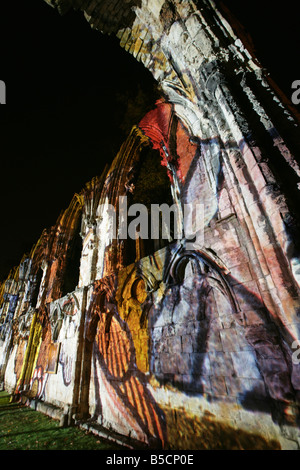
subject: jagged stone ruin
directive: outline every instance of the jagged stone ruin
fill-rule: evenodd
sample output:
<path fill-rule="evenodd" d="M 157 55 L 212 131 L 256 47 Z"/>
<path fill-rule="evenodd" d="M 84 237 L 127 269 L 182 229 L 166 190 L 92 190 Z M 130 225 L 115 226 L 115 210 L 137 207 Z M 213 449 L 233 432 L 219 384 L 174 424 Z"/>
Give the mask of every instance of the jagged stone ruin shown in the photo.
<path fill-rule="evenodd" d="M 184 0 L 45 0 L 62 14 L 71 9 L 81 10 L 93 29 L 118 37 L 121 45 L 152 73 L 161 93 L 157 103 L 132 130 L 111 165 L 77 194 L 52 228 L 44 231 L 38 241 L 1 286 L 0 366 L 2 387 L 12 392 L 17 399 L 62 420 L 64 425 L 76 423 L 99 433 L 107 431 L 129 445 L 134 442 L 153 448 L 180 449 L 299 449 L 299 413 L 300 369 L 297 353 L 299 346 L 299 176 L 299 123 L 297 113 L 272 82 L 256 58 L 246 37 L 237 36 L 235 23 L 227 10 L 213 0 L 188 1 Z M 196 202 L 204 208 L 201 244 L 191 245 L 186 235 L 187 228 L 196 236 L 196 228 L 182 226 L 181 238 L 146 237 L 126 238 L 121 234 L 121 217 L 110 217 L 113 208 L 119 214 L 124 196 L 130 205 L 174 204 L 184 226 L 183 206 Z"/>

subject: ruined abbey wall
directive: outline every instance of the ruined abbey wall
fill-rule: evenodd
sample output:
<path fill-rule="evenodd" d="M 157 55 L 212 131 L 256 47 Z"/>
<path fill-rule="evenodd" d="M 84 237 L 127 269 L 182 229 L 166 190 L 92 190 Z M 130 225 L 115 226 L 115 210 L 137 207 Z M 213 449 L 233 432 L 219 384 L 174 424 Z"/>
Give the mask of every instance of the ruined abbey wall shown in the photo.
<path fill-rule="evenodd" d="M 92 27 L 104 33 L 117 35 L 121 45 L 152 73 L 159 86 L 161 97 L 143 119 L 134 126 L 109 168 L 89 182 L 62 213 L 53 227 L 44 231 L 37 243 L 1 287 L 0 375 L 2 385 L 18 398 L 68 424 L 77 423 L 95 431 L 106 430 L 153 448 L 198 449 L 298 448 L 300 369 L 293 355 L 299 336 L 299 264 L 297 203 L 299 199 L 299 129 L 296 117 L 272 87 L 263 69 L 242 37 L 237 37 L 234 29 L 213 1 L 150 1 L 46 0 L 64 14 L 70 7 L 82 11 Z M 169 240 L 122 236 L 122 196 L 131 204 L 175 204 L 182 237 Z M 187 224 L 183 208 L 189 204 L 203 211 L 201 228 L 194 225 L 192 214 Z M 196 244 L 189 241 L 187 231 L 196 236 Z M 118 216 L 112 228 L 112 208 Z"/>

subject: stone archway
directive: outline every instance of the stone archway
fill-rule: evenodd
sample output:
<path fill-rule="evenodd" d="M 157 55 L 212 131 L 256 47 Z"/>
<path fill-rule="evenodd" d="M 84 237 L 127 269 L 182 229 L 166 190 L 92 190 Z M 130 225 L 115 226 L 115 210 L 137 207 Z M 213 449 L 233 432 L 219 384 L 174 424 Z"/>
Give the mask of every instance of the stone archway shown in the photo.
<path fill-rule="evenodd" d="M 288 139 L 284 140 L 280 133 L 280 128 L 274 128 L 273 119 L 279 113 L 285 123 L 289 113 L 278 100 L 268 83 L 262 67 L 236 34 L 212 0 L 202 0 L 200 9 L 194 2 L 133 0 L 125 3 L 90 0 L 47 0 L 47 4 L 57 8 L 62 15 L 71 8 L 82 11 L 92 28 L 106 34 L 114 34 L 120 41 L 120 45 L 147 68 L 155 78 L 180 119 L 187 127 L 193 139 L 198 139 L 202 146 L 209 174 L 212 160 L 220 159 L 220 151 L 231 178 L 236 178 L 239 189 L 236 195 L 247 230 L 256 232 L 261 253 L 280 293 L 284 314 L 277 312 L 285 322 L 289 317 L 288 311 L 295 308 L 295 302 L 286 293 L 285 285 L 294 285 L 298 290 L 297 277 L 298 256 L 297 239 L 291 235 L 293 227 L 297 222 L 291 215 L 288 201 L 272 183 L 280 173 L 280 169 L 270 165 L 264 157 L 265 152 L 274 152 L 294 177 L 300 179 L 300 170 L 291 150 Z M 298 198 L 297 184 L 288 190 Z M 250 121 L 246 111 L 252 108 L 255 117 Z M 260 219 L 265 219 L 265 230 L 261 230 Z M 266 101 L 270 99 L 277 103 L 270 107 Z M 264 143 L 259 136 L 259 132 L 265 132 Z M 217 142 L 218 150 L 209 144 Z M 272 223 L 267 217 L 272 212 Z M 251 207 L 249 214 L 247 208 L 250 201 Z M 291 128 L 293 119 L 290 114 Z M 260 194 L 259 200 L 255 194 Z"/>
<path fill-rule="evenodd" d="M 70 8 L 81 9 L 94 29 L 118 36 L 122 47 L 143 63 L 160 85 L 166 99 L 157 106 L 151 119 L 140 124 L 136 131 L 157 146 L 173 178 L 173 188 L 180 203 L 203 198 L 207 191 L 206 205 L 211 209 L 205 225 L 205 248 L 226 260 L 226 269 L 230 277 L 230 286 L 239 297 L 245 319 L 255 329 L 259 322 L 259 310 L 267 308 L 272 320 L 282 328 L 280 341 L 287 340 L 288 367 L 284 369 L 285 378 L 293 375 L 295 391 L 299 390 L 298 375 L 290 359 L 290 338 L 297 337 L 299 298 L 298 285 L 290 265 L 297 265 L 295 242 L 290 236 L 287 224 L 294 225 L 286 196 L 275 185 L 279 168 L 270 164 L 269 159 L 274 156 L 298 178 L 300 173 L 289 147 L 273 124 L 272 116 L 275 112 L 283 113 L 281 106 L 265 104 L 262 88 L 272 100 L 275 96 L 264 78 L 262 69 L 238 40 L 211 0 L 202 0 L 203 9 L 198 10 L 193 2 L 122 2 L 124 10 L 119 10 L 115 2 L 60 0 L 48 2 L 62 13 Z M 94 365 L 96 373 L 100 375 L 105 369 L 105 335 L 113 324 L 112 335 L 123 337 L 121 346 L 129 359 L 118 377 L 113 368 L 106 370 L 110 382 L 126 374 L 128 364 L 132 367 L 133 357 L 126 348 L 131 338 L 124 321 L 116 315 L 105 320 L 99 325 L 98 315 L 103 293 L 101 274 L 94 287 L 95 298 L 91 301 L 87 316 L 87 328 L 83 363 L 86 367 L 80 386 L 80 403 L 83 416 L 88 415 L 92 355 L 96 358 Z M 223 345 L 218 342 L 218 347 L 224 347 L 226 335 L 232 339 L 237 331 L 230 329 L 231 304 L 218 284 L 213 286 L 212 310 L 215 317 L 224 303 L 225 318 L 216 335 L 224 337 Z M 262 381 L 262 375 L 257 372 L 253 357 L 240 349 L 236 352 L 233 340 L 224 354 L 221 370 L 226 369 L 225 356 L 239 357 L 235 364 L 242 373 L 242 358 L 248 357 L 250 363 L 245 382 L 251 379 Z M 195 334 L 196 347 L 174 335 L 168 343 L 172 353 L 178 344 L 178 362 L 184 347 L 186 355 L 196 354 L 201 330 L 200 325 Z M 182 296 L 193 279 L 193 265 L 182 263 L 181 267 L 186 285 L 177 289 Z M 108 383 L 110 388 L 120 406 L 120 413 L 124 413 L 122 397 L 124 383 Z M 169 353 L 162 362 L 162 382 L 179 367 L 171 362 Z M 192 293 L 196 297 L 201 294 L 205 301 L 212 289 L 209 283 L 202 286 L 201 272 L 200 281 Z M 181 364 L 183 375 L 189 376 L 190 367 L 194 372 L 200 363 L 189 358 Z M 150 401 L 151 413 L 137 416 L 141 430 L 148 417 L 152 426 L 157 416 Z M 130 382 L 130 390 L 138 390 L 138 398 L 143 401 L 145 389 L 141 393 L 139 378 Z M 189 305 L 183 300 L 176 312 L 179 319 L 188 311 Z M 115 197 L 120 193 L 120 171 L 114 179 Z M 222 394 L 234 396 L 235 389 L 223 383 Z M 188 386 L 196 387 L 197 394 L 202 388 L 203 382 L 196 384 L 188 377 Z M 256 336 L 248 336 L 259 353 L 263 348 L 256 341 Z M 250 107 L 256 117 L 249 119 L 246 112 Z M 97 214 L 97 199 L 89 215 Z M 111 365 L 116 358 L 116 350 L 111 350 Z M 276 360 L 276 343 L 270 354 Z M 144 434 L 137 431 L 138 438 L 143 438 Z M 171 116 L 164 111 L 171 107 Z M 195 145 L 195 152 L 186 150 Z M 161 433 L 158 427 L 152 435 Z M 292 187 L 289 196 L 297 189 Z M 116 267 L 112 258 L 111 268 Z M 164 315 L 169 315 L 167 306 Z M 158 122 L 158 132 L 154 128 Z M 167 261 L 161 270 L 168 266 Z M 92 228 L 96 225 L 90 220 Z"/>

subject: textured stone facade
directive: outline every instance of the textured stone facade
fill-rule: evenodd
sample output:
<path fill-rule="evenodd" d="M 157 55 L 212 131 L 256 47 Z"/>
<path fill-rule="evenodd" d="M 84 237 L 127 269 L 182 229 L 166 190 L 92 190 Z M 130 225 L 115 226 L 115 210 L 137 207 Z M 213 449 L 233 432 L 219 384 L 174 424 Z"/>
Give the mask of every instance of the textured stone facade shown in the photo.
<path fill-rule="evenodd" d="M 81 10 L 94 29 L 118 36 L 121 45 L 152 73 L 161 90 L 161 99 L 132 130 L 110 167 L 86 185 L 50 230 L 45 230 L 38 242 L 1 287 L 0 371 L 2 385 L 24 401 L 61 419 L 64 424 L 79 423 L 95 431 L 106 429 L 152 447 L 191 449 L 214 448 L 243 449 L 299 449 L 299 415 L 300 367 L 293 358 L 295 341 L 299 339 L 299 193 L 299 126 L 296 118 L 272 87 L 260 64 L 213 1 L 145 0 L 123 2 L 96 0 L 45 0 L 63 14 L 71 8 Z M 120 212 L 120 197 L 125 197 L 132 204 L 176 204 L 182 225 L 184 204 L 199 202 L 205 210 L 202 244 L 191 249 L 184 231 L 180 240 L 126 239 L 120 235 L 120 217 L 116 221 L 116 237 L 112 237 L 110 208 Z"/>

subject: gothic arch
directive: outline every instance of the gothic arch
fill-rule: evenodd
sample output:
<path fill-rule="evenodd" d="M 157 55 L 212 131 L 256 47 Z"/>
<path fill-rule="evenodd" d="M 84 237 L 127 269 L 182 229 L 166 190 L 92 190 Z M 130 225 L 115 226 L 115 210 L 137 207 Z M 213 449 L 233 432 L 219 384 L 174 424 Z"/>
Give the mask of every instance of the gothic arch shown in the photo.
<path fill-rule="evenodd" d="M 244 38 L 238 38 L 213 0 L 202 0 L 201 9 L 193 2 L 176 0 L 172 2 L 162 0 L 146 2 L 139 0 L 120 3 L 115 1 L 47 0 L 48 4 L 64 13 L 70 9 L 81 10 L 93 28 L 103 33 L 114 34 L 120 41 L 120 45 L 149 70 L 165 92 L 168 101 L 174 104 L 175 110 L 193 132 L 192 136 L 206 142 L 219 137 L 225 149 L 226 164 L 232 173 L 237 175 L 241 190 L 237 196 L 241 205 L 247 205 L 249 193 L 258 192 L 262 202 L 256 201 L 247 223 L 248 231 L 254 228 L 257 232 L 262 251 L 271 272 L 265 237 L 259 227 L 259 218 L 265 218 L 268 232 L 272 235 L 273 255 L 277 260 L 277 269 L 282 273 L 275 279 L 280 291 L 284 291 L 284 285 L 292 283 L 298 291 L 297 272 L 299 253 L 296 239 L 292 237 L 284 222 L 290 212 L 288 202 L 272 184 L 274 168 L 267 160 L 260 166 L 264 151 L 264 142 L 259 139 L 256 126 L 267 131 L 270 144 L 268 151 L 277 152 L 277 159 L 296 176 L 289 192 L 298 198 L 297 180 L 300 176 L 299 166 L 295 159 L 289 143 L 283 139 L 273 123 L 274 118 L 280 115 L 290 128 L 290 135 L 294 135 L 295 118 L 282 104 L 269 84 L 263 68 L 243 43 Z M 257 125 L 249 124 L 247 116 L 249 105 L 256 116 Z M 264 104 L 266 93 L 274 102 L 272 109 Z M 244 184 L 244 172 L 249 172 L 249 184 Z M 268 213 L 273 213 L 274 220 L 268 221 Z M 300 221 L 289 219 L 289 224 L 294 225 Z M 251 169 L 256 161 L 256 176 Z M 289 317 L 286 305 L 284 316 Z M 245 106 L 240 105 L 242 95 Z M 283 293 L 282 302 L 286 303 Z"/>
<path fill-rule="evenodd" d="M 228 299 L 232 307 L 233 313 L 238 313 L 240 310 L 238 303 L 228 281 L 226 280 L 225 275 L 228 274 L 228 270 L 220 258 L 215 256 L 207 250 L 197 250 L 193 251 L 189 250 L 185 250 L 180 247 L 171 260 L 164 276 L 164 282 L 168 285 L 174 285 L 182 283 L 184 281 L 185 271 L 188 263 L 192 262 L 195 267 L 194 275 L 197 276 L 207 275 L 213 283 Z"/>
<path fill-rule="evenodd" d="M 256 393 L 256 386 L 266 385 L 272 399 L 286 403 L 294 399 L 293 392 L 299 390 L 299 373 L 291 378 L 293 366 L 275 329 L 257 319 L 257 312 L 267 311 L 265 303 L 293 335 L 299 324 L 297 318 L 298 292 L 293 273 L 288 267 L 296 259 L 289 256 L 290 240 L 286 224 L 292 225 L 287 200 L 280 188 L 275 186 L 276 172 L 269 160 L 274 156 L 294 174 L 293 185 L 300 174 L 299 168 L 288 145 L 274 127 L 271 112 L 264 105 L 259 89 L 269 94 L 269 101 L 276 97 L 265 80 L 263 70 L 237 38 L 216 7 L 213 0 L 201 0 L 201 10 L 191 1 L 131 0 L 127 2 L 92 0 L 45 0 L 64 14 L 69 8 L 81 9 L 93 28 L 118 37 L 121 46 L 144 64 L 161 86 L 163 97 L 149 115 L 133 128 L 108 172 L 93 180 L 80 196 L 76 196 L 69 211 L 65 213 L 53 231 L 45 234 L 45 258 L 60 252 L 60 236 L 64 227 L 74 229 L 73 223 L 83 211 L 82 235 L 92 234 L 88 247 L 92 249 L 91 276 L 83 281 L 87 302 L 82 313 L 80 356 L 79 413 L 85 419 L 91 410 L 90 394 L 95 393 L 94 415 L 105 425 L 110 425 L 108 409 L 124 433 L 131 427 L 139 440 L 157 439 L 164 444 L 166 435 L 164 413 L 149 391 L 149 375 L 161 384 L 185 391 L 194 396 L 205 395 L 217 401 L 216 381 L 224 397 L 232 399 L 238 387 L 240 394 Z M 106 254 L 107 233 L 102 223 L 105 204 L 117 205 L 118 197 L 131 191 L 134 184 L 134 166 L 143 150 L 150 145 L 160 151 L 163 165 L 167 167 L 172 185 L 174 201 L 178 204 L 201 198 L 207 189 L 206 205 L 209 209 L 205 227 L 210 237 L 207 246 L 218 247 L 184 251 L 181 245 L 168 247 L 157 266 L 155 256 L 137 261 L 133 269 L 122 266 L 119 248 L 112 244 Z M 240 268 L 239 257 L 246 257 L 245 269 L 236 269 L 236 280 L 221 260 L 222 256 Z M 60 281 L 59 263 L 55 260 L 48 281 Z M 41 300 L 51 302 L 60 296 L 61 290 L 58 282 L 52 295 Z M 285 113 L 281 104 L 274 100 L 273 113 Z M 251 104 L 255 119 L 250 120 L 245 112 Z M 224 191 L 219 179 L 221 165 L 226 186 Z M 52 324 L 59 334 L 58 316 L 54 315 Z M 243 301 L 244 293 L 245 323 L 241 322 L 243 310 L 239 303 Z M 174 128 L 180 134 L 182 142 L 174 139 Z M 180 160 L 180 144 L 187 159 Z M 266 148 L 262 142 L 261 135 L 269 139 Z M 36 343 L 42 327 L 38 325 Z M 103 242 L 103 253 L 99 248 Z"/>

